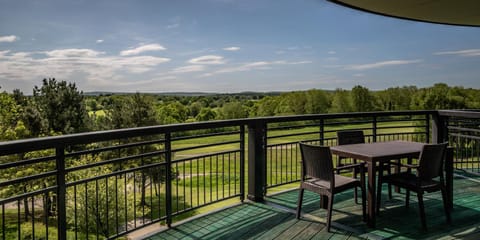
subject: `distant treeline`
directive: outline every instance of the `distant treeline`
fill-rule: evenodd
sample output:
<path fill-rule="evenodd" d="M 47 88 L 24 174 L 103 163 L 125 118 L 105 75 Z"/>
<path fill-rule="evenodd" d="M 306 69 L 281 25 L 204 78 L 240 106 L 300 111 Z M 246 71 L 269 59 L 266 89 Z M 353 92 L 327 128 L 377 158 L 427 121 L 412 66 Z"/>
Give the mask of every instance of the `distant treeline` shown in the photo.
<path fill-rule="evenodd" d="M 0 141 L 51 135 L 56 135 L 98 130 L 103 130 L 177 123 L 255 117 L 308 114 L 354 112 L 406 110 L 463 109 L 480 109 L 480 90 L 460 87 L 452 87 L 442 83 L 426 88 L 418 88 L 414 86 L 395 87 L 379 91 L 372 91 L 362 86 L 356 86 L 349 90 L 339 89 L 332 91 L 313 89 L 302 91 L 261 93 L 255 92 L 246 92 L 234 94 L 186 93 L 143 94 L 142 93 L 128 94 L 98 92 L 86 94 L 79 90 L 74 83 L 52 79 L 44 79 L 41 86 L 34 86 L 32 95 L 28 96 L 16 89 L 12 93 L 0 92 Z"/>

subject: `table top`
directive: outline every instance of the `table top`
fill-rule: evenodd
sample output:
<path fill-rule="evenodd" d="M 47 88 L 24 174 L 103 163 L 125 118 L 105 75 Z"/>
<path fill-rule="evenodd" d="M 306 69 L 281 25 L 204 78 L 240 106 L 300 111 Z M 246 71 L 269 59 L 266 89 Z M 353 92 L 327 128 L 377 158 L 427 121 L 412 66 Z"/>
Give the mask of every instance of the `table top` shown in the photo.
<path fill-rule="evenodd" d="M 370 143 L 354 144 L 340 145 L 331 147 L 331 153 L 339 156 L 353 158 L 366 161 L 388 161 L 392 159 L 412 157 L 410 158 L 417 158 L 422 150 L 425 143 L 406 141 L 388 141 L 386 142 L 378 142 Z"/>

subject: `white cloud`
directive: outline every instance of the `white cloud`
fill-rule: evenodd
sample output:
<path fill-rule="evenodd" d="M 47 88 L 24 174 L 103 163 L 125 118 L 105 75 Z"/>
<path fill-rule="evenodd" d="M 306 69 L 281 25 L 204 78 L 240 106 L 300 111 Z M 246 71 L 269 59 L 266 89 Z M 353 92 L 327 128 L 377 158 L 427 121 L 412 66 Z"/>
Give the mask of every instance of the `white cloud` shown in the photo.
<path fill-rule="evenodd" d="M 160 64 L 170 61 L 170 59 L 166 58 L 150 56 L 135 56 L 131 57 L 113 56 L 109 56 L 104 53 L 89 49 L 59 49 L 45 52 L 22 52 L 0 51 L 0 79 L 13 79 L 26 82 L 41 79 L 52 76 L 60 79 L 75 80 L 82 76 L 82 81 L 83 86 L 93 86 L 90 88 L 98 90 L 103 88 L 107 90 L 113 86 L 123 86 L 132 83 L 147 84 L 146 80 L 141 78 L 137 79 L 135 74 L 143 73 L 154 70 Z"/>
<path fill-rule="evenodd" d="M 204 71 L 205 69 L 204 65 L 187 65 L 189 66 L 178 67 L 172 70 L 171 73 L 180 73 L 197 72 Z"/>
<path fill-rule="evenodd" d="M 188 61 L 189 63 L 194 64 L 223 64 L 225 63 L 223 58 L 222 56 L 212 55 L 207 55 L 196 58 L 193 58 Z"/>
<path fill-rule="evenodd" d="M 465 49 L 467 50 L 450 51 L 438 52 L 434 53 L 434 55 L 454 55 L 466 57 L 480 56 L 480 49 Z"/>
<path fill-rule="evenodd" d="M 133 49 L 121 51 L 120 54 L 122 56 L 126 56 L 137 55 L 144 52 L 150 51 L 154 51 L 165 50 L 166 48 L 158 44 L 147 44 L 149 45 L 144 45 Z"/>
<path fill-rule="evenodd" d="M 18 37 L 14 35 L 11 35 L 7 36 L 0 36 L 0 42 L 13 42 L 17 40 L 18 38 Z"/>
<path fill-rule="evenodd" d="M 67 58 L 68 57 L 96 57 L 102 54 L 104 54 L 104 52 L 99 52 L 94 50 L 88 49 L 59 49 L 61 50 L 56 50 L 44 52 L 47 56 L 60 58 L 61 57 Z"/>
<path fill-rule="evenodd" d="M 105 41 L 103 39 L 100 39 L 96 40 L 96 43 L 103 43 Z"/>
<path fill-rule="evenodd" d="M 269 69 L 272 67 L 270 66 L 279 65 L 290 65 L 307 64 L 312 62 L 310 61 L 306 61 L 290 62 L 282 60 L 277 60 L 279 61 L 261 61 L 246 63 L 243 64 L 238 66 L 225 68 L 209 73 L 206 73 L 201 76 L 206 77 L 208 77 L 217 74 L 228 73 L 239 72 L 257 70 L 262 70 Z"/>
<path fill-rule="evenodd" d="M 351 70 L 366 70 L 370 69 L 386 67 L 388 66 L 403 65 L 417 63 L 423 61 L 422 60 L 415 60 L 395 60 L 385 61 L 367 64 L 363 64 L 353 65 L 347 66 L 346 69 Z"/>
<path fill-rule="evenodd" d="M 177 28 L 181 25 L 179 23 L 175 23 L 173 24 L 167 25 L 166 29 L 167 28 L 168 29 L 172 29 Z"/>
<path fill-rule="evenodd" d="M 229 47 L 223 48 L 223 50 L 228 51 L 236 51 L 240 50 L 240 47 L 231 46 L 233 47 Z"/>
<path fill-rule="evenodd" d="M 332 55 L 337 53 L 334 51 L 329 51 L 326 53 L 331 54 L 332 54 Z"/>

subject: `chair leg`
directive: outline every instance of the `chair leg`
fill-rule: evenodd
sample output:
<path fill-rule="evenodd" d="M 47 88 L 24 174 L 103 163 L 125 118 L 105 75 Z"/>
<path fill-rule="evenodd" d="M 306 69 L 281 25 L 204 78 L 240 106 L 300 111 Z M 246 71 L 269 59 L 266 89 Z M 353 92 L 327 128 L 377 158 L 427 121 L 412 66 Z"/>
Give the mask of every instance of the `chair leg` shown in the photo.
<path fill-rule="evenodd" d="M 297 211 L 296 218 L 298 219 L 300 218 L 302 203 L 303 199 L 304 189 L 302 188 L 300 188 L 299 193 L 299 195 L 297 203 Z"/>
<path fill-rule="evenodd" d="M 423 230 L 427 230 L 426 219 L 424 206 L 423 199 L 423 194 L 422 192 L 418 192 L 417 194 L 418 200 L 419 210 L 421 221 L 422 226 Z"/>
<path fill-rule="evenodd" d="M 338 157 L 337 160 L 336 167 L 338 167 L 342 166 L 341 160 L 344 158 Z M 340 174 L 340 170 L 337 169 L 336 172 L 336 174 Z"/>
<path fill-rule="evenodd" d="M 410 194 L 410 190 L 406 189 L 406 203 L 405 204 L 406 208 L 409 208 Z"/>
<path fill-rule="evenodd" d="M 334 196 L 333 194 L 329 196 L 328 197 L 328 201 L 327 218 L 327 224 L 326 222 L 327 231 L 330 232 L 331 222 L 332 213 L 333 207 L 333 202 Z"/>
<path fill-rule="evenodd" d="M 388 194 L 390 201 L 392 198 L 392 186 L 389 182 L 388 187 Z M 388 175 L 391 175 L 391 166 L 392 165 L 388 164 L 385 166 L 387 167 L 387 171 Z"/>
<path fill-rule="evenodd" d="M 356 186 L 354 189 L 354 194 L 355 204 L 358 204 L 358 190 Z"/>
<path fill-rule="evenodd" d="M 379 176 L 377 187 L 376 200 L 376 214 L 379 215 L 381 203 L 381 198 L 382 186 L 383 182 L 381 181 L 381 177 Z"/>
<path fill-rule="evenodd" d="M 366 191 L 365 184 L 362 184 L 361 188 L 362 194 L 362 213 L 363 221 L 365 222 L 367 221 L 366 208 Z"/>
<path fill-rule="evenodd" d="M 355 203 L 358 204 L 358 189 L 356 186 L 354 190 L 354 195 Z M 353 170 L 353 174 L 354 178 L 357 178 L 358 175 L 357 168 L 354 168 Z M 353 163 L 356 164 L 357 162 L 357 160 L 355 159 L 353 159 Z"/>
<path fill-rule="evenodd" d="M 443 202 L 444 208 L 445 213 L 447 222 L 449 225 L 451 222 L 451 217 L 450 210 L 447 203 L 446 189 L 443 186 L 441 189 Z"/>

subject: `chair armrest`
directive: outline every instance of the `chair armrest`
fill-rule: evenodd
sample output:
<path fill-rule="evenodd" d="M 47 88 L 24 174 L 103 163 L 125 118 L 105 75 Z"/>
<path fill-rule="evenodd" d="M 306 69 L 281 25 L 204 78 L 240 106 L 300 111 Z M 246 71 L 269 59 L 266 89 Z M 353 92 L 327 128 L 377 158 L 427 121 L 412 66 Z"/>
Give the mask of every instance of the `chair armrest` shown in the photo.
<path fill-rule="evenodd" d="M 415 168 L 413 169 L 419 168 L 419 165 L 407 164 L 400 164 L 400 166 L 408 168 Z"/>
<path fill-rule="evenodd" d="M 347 169 L 351 168 L 354 169 L 358 169 L 360 174 L 360 181 L 362 186 L 365 186 L 365 172 L 366 174 L 365 167 L 366 163 L 364 162 L 359 162 L 361 163 L 351 164 L 347 165 L 336 168 L 335 170 Z"/>
<path fill-rule="evenodd" d="M 364 162 L 360 162 L 362 163 L 350 164 L 338 167 L 337 167 L 333 170 L 341 170 L 355 168 L 359 168 L 363 169 L 365 167 L 365 163 Z"/>

